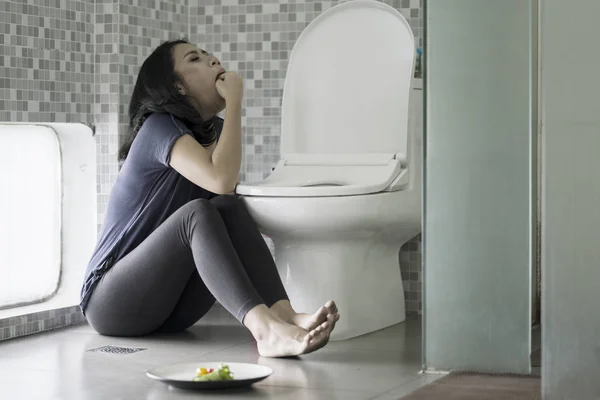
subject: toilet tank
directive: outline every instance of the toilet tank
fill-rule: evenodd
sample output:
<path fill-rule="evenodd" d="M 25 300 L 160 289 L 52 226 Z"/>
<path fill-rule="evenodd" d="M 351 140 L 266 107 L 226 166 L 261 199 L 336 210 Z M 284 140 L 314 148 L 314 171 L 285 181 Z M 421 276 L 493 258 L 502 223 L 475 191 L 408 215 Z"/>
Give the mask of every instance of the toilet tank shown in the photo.
<path fill-rule="evenodd" d="M 408 154 L 407 143 L 409 99 L 415 53 L 414 37 L 407 21 L 397 10 L 376 1 L 363 0 L 344 3 L 326 11 L 315 19 L 302 33 L 295 44 L 291 54 L 284 85 L 282 107 L 281 154 L 322 153 L 395 153 Z"/>

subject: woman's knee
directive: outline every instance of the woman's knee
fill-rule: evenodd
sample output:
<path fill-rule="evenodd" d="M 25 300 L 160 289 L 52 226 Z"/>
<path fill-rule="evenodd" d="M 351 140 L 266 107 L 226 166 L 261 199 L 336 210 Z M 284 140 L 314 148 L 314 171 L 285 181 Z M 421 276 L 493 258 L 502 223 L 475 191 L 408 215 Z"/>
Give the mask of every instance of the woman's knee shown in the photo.
<path fill-rule="evenodd" d="M 218 223 L 221 219 L 221 215 L 217 207 L 207 199 L 196 199 L 186 203 L 179 211 L 181 212 L 179 218 L 183 223 L 186 228 L 186 231 L 191 232 L 191 229 L 196 226 L 212 226 L 212 224 Z"/>
<path fill-rule="evenodd" d="M 211 202 L 222 214 L 224 210 L 229 213 L 238 211 L 246 211 L 246 208 L 242 200 L 238 196 L 234 195 L 222 195 L 212 198 Z"/>
<path fill-rule="evenodd" d="M 217 216 L 226 222 L 232 219 L 239 220 L 245 220 L 249 218 L 249 213 L 243 202 L 237 196 L 229 195 L 223 195 L 212 198 L 211 200 L 203 199 L 192 200 L 185 205 L 184 220 L 193 221 L 202 221 L 204 222 L 211 221 Z"/>
<path fill-rule="evenodd" d="M 237 206 L 241 205 L 242 203 L 241 199 L 236 195 L 232 195 L 229 194 L 225 195 L 219 195 L 211 199 L 210 201 L 214 204 L 224 205 Z"/>
<path fill-rule="evenodd" d="M 201 213 L 199 214 L 213 213 L 217 211 L 215 207 L 209 200 L 202 198 L 196 199 L 190 201 L 184 205 L 181 209 L 187 214 L 194 214 Z"/>

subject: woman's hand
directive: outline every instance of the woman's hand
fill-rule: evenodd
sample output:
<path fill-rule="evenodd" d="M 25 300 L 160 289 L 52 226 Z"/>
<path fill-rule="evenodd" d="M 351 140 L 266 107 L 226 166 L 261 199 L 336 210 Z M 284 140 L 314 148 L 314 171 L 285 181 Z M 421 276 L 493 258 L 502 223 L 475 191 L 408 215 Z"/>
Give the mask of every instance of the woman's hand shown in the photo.
<path fill-rule="evenodd" d="M 217 79 L 216 84 L 216 88 L 218 93 L 225 101 L 228 104 L 235 102 L 241 103 L 243 95 L 243 82 L 241 76 L 231 70 L 220 75 Z"/>

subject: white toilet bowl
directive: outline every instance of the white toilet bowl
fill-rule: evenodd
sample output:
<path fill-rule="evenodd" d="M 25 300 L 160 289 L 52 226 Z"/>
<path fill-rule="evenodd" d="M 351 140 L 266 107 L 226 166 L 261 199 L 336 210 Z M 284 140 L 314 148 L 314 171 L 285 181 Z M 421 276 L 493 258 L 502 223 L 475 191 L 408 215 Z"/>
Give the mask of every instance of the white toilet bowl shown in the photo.
<path fill-rule="evenodd" d="M 404 295 L 398 259 L 399 248 L 421 231 L 421 136 L 419 126 L 409 130 L 409 106 L 414 56 L 414 40 L 409 25 L 400 13 L 385 4 L 370 0 L 360 0 L 342 3 L 326 11 L 313 21 L 298 38 L 291 55 L 284 88 L 282 110 L 281 159 L 273 171 L 263 182 L 238 185 L 237 189 L 262 233 L 271 238 L 275 247 L 275 261 L 293 306 L 299 312 L 313 312 L 330 299 L 336 300 L 341 316 L 330 339 L 341 340 L 372 332 L 405 320 Z"/>

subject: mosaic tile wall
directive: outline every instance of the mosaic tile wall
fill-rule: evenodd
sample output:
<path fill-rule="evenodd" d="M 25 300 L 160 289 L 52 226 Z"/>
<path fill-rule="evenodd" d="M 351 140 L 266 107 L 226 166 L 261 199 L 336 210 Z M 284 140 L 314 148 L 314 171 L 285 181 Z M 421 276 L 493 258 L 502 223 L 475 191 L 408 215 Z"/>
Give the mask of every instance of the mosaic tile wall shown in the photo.
<path fill-rule="evenodd" d="M 100 230 L 102 223 L 111 188 L 118 172 L 118 165 L 116 161 L 116 154 L 118 150 L 118 136 L 119 84 L 118 74 L 120 61 L 119 54 L 119 3 L 114 0 L 94 0 L 93 20 L 94 36 L 94 62 L 95 72 L 93 92 L 93 121 L 96 127 L 98 172 L 97 182 L 98 192 L 98 230 Z"/>
<path fill-rule="evenodd" d="M 93 63 L 94 46 L 93 41 L 93 0 L 2 0 L 0 4 L 0 120 L 8 121 L 81 122 L 90 122 L 93 102 L 92 89 L 94 68 Z"/>
<path fill-rule="evenodd" d="M 80 312 L 78 306 L 73 306 L 36 313 L 0 320 L 0 341 L 18 337 L 25 336 L 45 331 L 61 328 L 67 326 L 86 322 L 85 318 Z"/>
<path fill-rule="evenodd" d="M 297 37 L 307 24 L 321 12 L 335 5 L 339 1 L 215 0 L 0 0 L 0 120 L 15 121 L 74 122 L 90 122 L 96 125 L 98 174 L 98 220 L 101 225 L 110 190 L 119 170 L 116 157 L 120 138 L 126 132 L 128 103 L 139 67 L 144 59 L 161 41 L 185 36 L 218 56 L 227 68 L 239 71 L 245 80 L 244 143 L 244 159 L 241 177 L 243 182 L 258 181 L 265 177 L 278 160 L 279 142 L 280 103 L 288 56 Z M 407 310 L 412 313 L 420 309 L 420 241 L 416 239 L 404 246 L 400 255 L 401 265 L 407 291 Z M 422 0 L 385 0 L 388 4 L 401 11 L 411 24 L 418 44 L 422 42 Z M 75 321 L 78 317 L 72 316 L 67 319 Z M 38 320 L 45 320 L 42 312 Z"/>
<path fill-rule="evenodd" d="M 163 42 L 170 39 L 175 39 L 189 36 L 189 11 L 188 0 L 119 0 L 120 4 L 119 13 L 119 27 L 120 31 L 118 76 L 119 82 L 119 102 L 118 106 L 119 124 L 118 136 L 123 137 L 127 131 L 129 121 L 128 116 L 129 101 L 134 88 L 139 69 L 146 58 L 153 50 Z"/>

